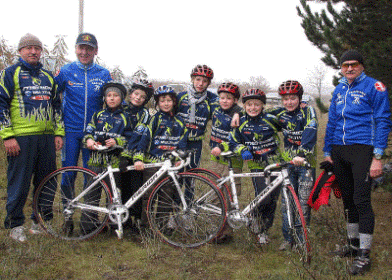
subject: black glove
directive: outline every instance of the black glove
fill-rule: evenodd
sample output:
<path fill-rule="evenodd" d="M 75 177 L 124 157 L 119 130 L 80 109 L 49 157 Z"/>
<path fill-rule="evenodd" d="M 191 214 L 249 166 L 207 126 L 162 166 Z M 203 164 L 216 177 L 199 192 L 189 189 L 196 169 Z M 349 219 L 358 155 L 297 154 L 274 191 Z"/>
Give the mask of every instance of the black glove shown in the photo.
<path fill-rule="evenodd" d="M 320 169 L 324 169 L 327 172 L 333 172 L 333 164 L 331 162 L 327 161 L 324 161 L 320 163 Z"/>
<path fill-rule="evenodd" d="M 127 170 L 127 166 L 130 165 L 131 161 L 131 159 L 130 158 L 121 156 L 120 159 L 119 168 L 121 172 L 126 172 Z"/>

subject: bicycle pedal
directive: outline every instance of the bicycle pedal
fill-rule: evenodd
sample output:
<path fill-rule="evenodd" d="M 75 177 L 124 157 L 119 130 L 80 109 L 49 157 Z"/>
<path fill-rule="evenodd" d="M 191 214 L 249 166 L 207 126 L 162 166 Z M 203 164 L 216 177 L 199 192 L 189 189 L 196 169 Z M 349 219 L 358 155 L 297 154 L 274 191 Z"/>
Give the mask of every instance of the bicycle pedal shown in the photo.
<path fill-rule="evenodd" d="M 115 231 L 119 240 L 121 240 L 123 237 L 123 231 L 121 230 L 116 229 Z"/>

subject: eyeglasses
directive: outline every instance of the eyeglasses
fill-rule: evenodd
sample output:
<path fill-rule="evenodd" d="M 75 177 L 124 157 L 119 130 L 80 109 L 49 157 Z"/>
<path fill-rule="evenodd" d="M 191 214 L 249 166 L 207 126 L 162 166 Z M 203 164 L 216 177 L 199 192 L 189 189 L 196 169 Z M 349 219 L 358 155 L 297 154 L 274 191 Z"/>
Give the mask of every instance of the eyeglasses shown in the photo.
<path fill-rule="evenodd" d="M 355 62 L 351 63 L 343 63 L 341 66 L 342 69 L 347 69 L 351 66 L 352 68 L 356 68 L 361 64 L 358 62 Z"/>

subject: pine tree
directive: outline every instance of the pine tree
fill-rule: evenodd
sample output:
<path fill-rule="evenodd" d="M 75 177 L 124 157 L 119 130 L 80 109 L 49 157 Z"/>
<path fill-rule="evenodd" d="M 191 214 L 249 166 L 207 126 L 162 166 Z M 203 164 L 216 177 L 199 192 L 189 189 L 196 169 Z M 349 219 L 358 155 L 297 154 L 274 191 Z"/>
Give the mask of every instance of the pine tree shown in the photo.
<path fill-rule="evenodd" d="M 342 53 L 348 49 L 356 49 L 364 55 L 365 59 L 365 71 L 368 75 L 380 80 L 385 83 L 387 87 L 392 88 L 392 75 L 390 75 L 390 68 L 392 64 L 392 1 L 388 0 L 371 0 L 363 1 L 359 0 L 331 1 L 332 0 L 317 1 L 327 3 L 326 9 L 323 9 L 320 13 L 312 11 L 306 0 L 300 0 L 301 7 L 297 7 L 298 14 L 302 19 L 302 26 L 309 41 L 310 41 L 325 54 L 322 60 L 325 64 L 335 69 L 339 69 L 339 59 Z M 339 12 L 332 3 L 345 2 L 343 7 Z"/>

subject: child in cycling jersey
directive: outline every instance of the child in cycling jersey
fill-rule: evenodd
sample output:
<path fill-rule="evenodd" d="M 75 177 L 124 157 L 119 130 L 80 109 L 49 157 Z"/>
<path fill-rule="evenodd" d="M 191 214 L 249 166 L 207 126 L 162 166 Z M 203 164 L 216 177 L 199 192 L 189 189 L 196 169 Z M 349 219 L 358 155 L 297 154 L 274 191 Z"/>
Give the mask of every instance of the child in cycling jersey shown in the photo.
<path fill-rule="evenodd" d="M 241 156 L 243 160 L 247 161 L 249 169 L 253 172 L 257 172 L 261 171 L 269 164 L 280 161 L 279 140 L 277 135 L 278 129 L 277 117 L 266 113 L 263 110 L 266 103 L 266 94 L 259 89 L 252 88 L 247 90 L 242 96 L 245 111 L 245 115 L 240 118 L 239 127 L 234 129 L 229 136 L 229 149 Z M 253 211 L 253 220 L 249 228 L 256 234 L 260 245 L 268 244 L 269 240 L 267 232 L 273 223 L 277 199 L 279 195 L 279 189 L 277 189 Z M 266 188 L 266 184 L 263 177 L 253 177 L 252 180 L 256 196 Z"/>
<path fill-rule="evenodd" d="M 284 140 L 284 151 L 282 154 L 283 160 L 294 162 L 288 167 L 290 181 L 298 196 L 306 223 L 309 225 L 310 221 L 310 208 L 307 202 L 312 189 L 315 175 L 316 153 L 315 151 L 317 139 L 317 118 L 315 110 L 309 105 L 304 107 L 300 106 L 303 94 L 303 86 L 297 81 L 289 80 L 280 84 L 278 92 L 282 99 L 283 107 L 274 108 L 267 111 L 277 117 L 280 129 L 282 131 Z M 282 216 L 283 220 L 282 227 L 284 242 L 280 245 L 279 250 L 288 250 L 292 245 L 293 240 L 290 240 L 290 236 L 288 230 L 288 218 L 286 212 L 286 203 L 282 195 Z M 312 169 L 310 170 L 303 166 L 305 160 L 312 165 Z"/>
<path fill-rule="evenodd" d="M 199 167 L 202 150 L 202 143 L 206 130 L 207 124 L 211 117 L 211 115 L 214 109 L 219 106 L 217 94 L 207 90 L 214 76 L 213 70 L 206 65 L 198 65 L 191 70 L 191 82 L 186 91 L 179 93 L 177 98 L 178 106 L 178 114 L 184 121 L 188 130 L 189 130 L 187 145 L 187 149 L 192 149 L 196 151 L 192 156 L 189 168 Z"/>
<path fill-rule="evenodd" d="M 96 151 L 97 146 L 100 145 L 111 147 L 117 145 L 125 147 L 127 137 L 131 137 L 130 123 L 127 114 L 123 111 L 122 103 L 126 94 L 126 89 L 121 83 L 109 82 L 102 87 L 102 94 L 104 97 L 104 109 L 98 111 L 93 114 L 91 121 L 86 128 L 86 130 L 83 142 L 91 152 L 89 161 L 88 162 L 89 168 L 94 172 L 99 173 L 103 171 L 107 163 L 103 154 Z M 95 229 L 95 224 L 96 214 L 83 212 L 81 219 L 81 223 L 84 231 L 87 233 Z M 99 203 L 100 197 L 100 190 L 98 189 L 86 195 L 87 200 L 91 200 L 91 203 Z M 116 182 L 119 182 L 119 173 L 114 173 Z M 103 180 L 110 186 L 110 181 L 108 177 Z M 72 223 L 67 226 L 73 227 Z M 73 231 L 70 227 L 68 230 Z"/>
<path fill-rule="evenodd" d="M 132 158 L 142 136 L 144 130 L 148 123 L 150 116 L 148 109 L 144 107 L 146 106 L 153 94 L 154 89 L 151 83 L 145 79 L 135 79 L 132 84 L 126 99 L 127 104 L 124 109 L 130 120 L 130 124 L 132 132 L 132 137 L 128 137 L 128 142 L 126 146 L 126 150 L 123 154 L 120 164 L 120 170 L 125 171 L 127 165 L 132 165 L 133 161 Z M 121 175 L 122 186 L 121 197 L 123 204 L 139 189 L 143 182 L 143 171 L 132 170 L 130 171 L 122 172 Z M 136 222 L 141 219 L 142 207 L 142 203 L 139 199 L 130 210 L 130 216 L 134 216 L 134 225 L 131 218 L 124 225 L 125 228 L 129 227 L 136 231 L 138 230 Z"/>
<path fill-rule="evenodd" d="M 143 133 L 142 137 L 135 151 L 134 158 L 134 165 L 136 170 L 144 170 L 144 163 L 155 163 L 164 161 L 166 152 L 178 149 L 181 150 L 185 150 L 187 145 L 187 129 L 181 117 L 176 114 L 177 94 L 173 88 L 169 86 L 160 86 L 154 93 L 154 97 L 155 103 L 158 109 L 157 113 L 152 117 Z M 143 205 L 142 209 L 143 213 L 141 221 L 142 226 L 147 226 L 147 217 L 145 213 L 150 192 L 149 192 L 142 197 Z M 159 168 L 149 168 L 144 171 L 143 181 L 146 182 L 150 177 L 156 173 Z"/>
<path fill-rule="evenodd" d="M 238 86 L 229 82 L 227 83 L 223 83 L 218 87 L 219 103 L 220 106 L 215 109 L 212 114 L 212 123 L 210 143 L 211 153 L 211 159 L 210 170 L 221 176 L 227 176 L 229 171 L 228 164 L 219 154 L 223 151 L 228 150 L 228 143 L 229 135 L 232 129 L 231 124 L 233 116 L 236 112 L 242 114 L 242 108 L 237 103 L 240 97 L 240 91 Z M 226 225 L 221 235 L 216 241 L 218 243 L 224 243 L 229 242 L 232 238 L 232 229 L 227 225 Z M 232 165 L 235 173 L 242 173 L 242 158 L 232 158 Z M 240 178 L 235 178 L 236 188 L 238 197 L 241 193 L 241 182 Z M 230 204 L 230 195 L 224 191 L 224 193 L 228 207 Z"/>

